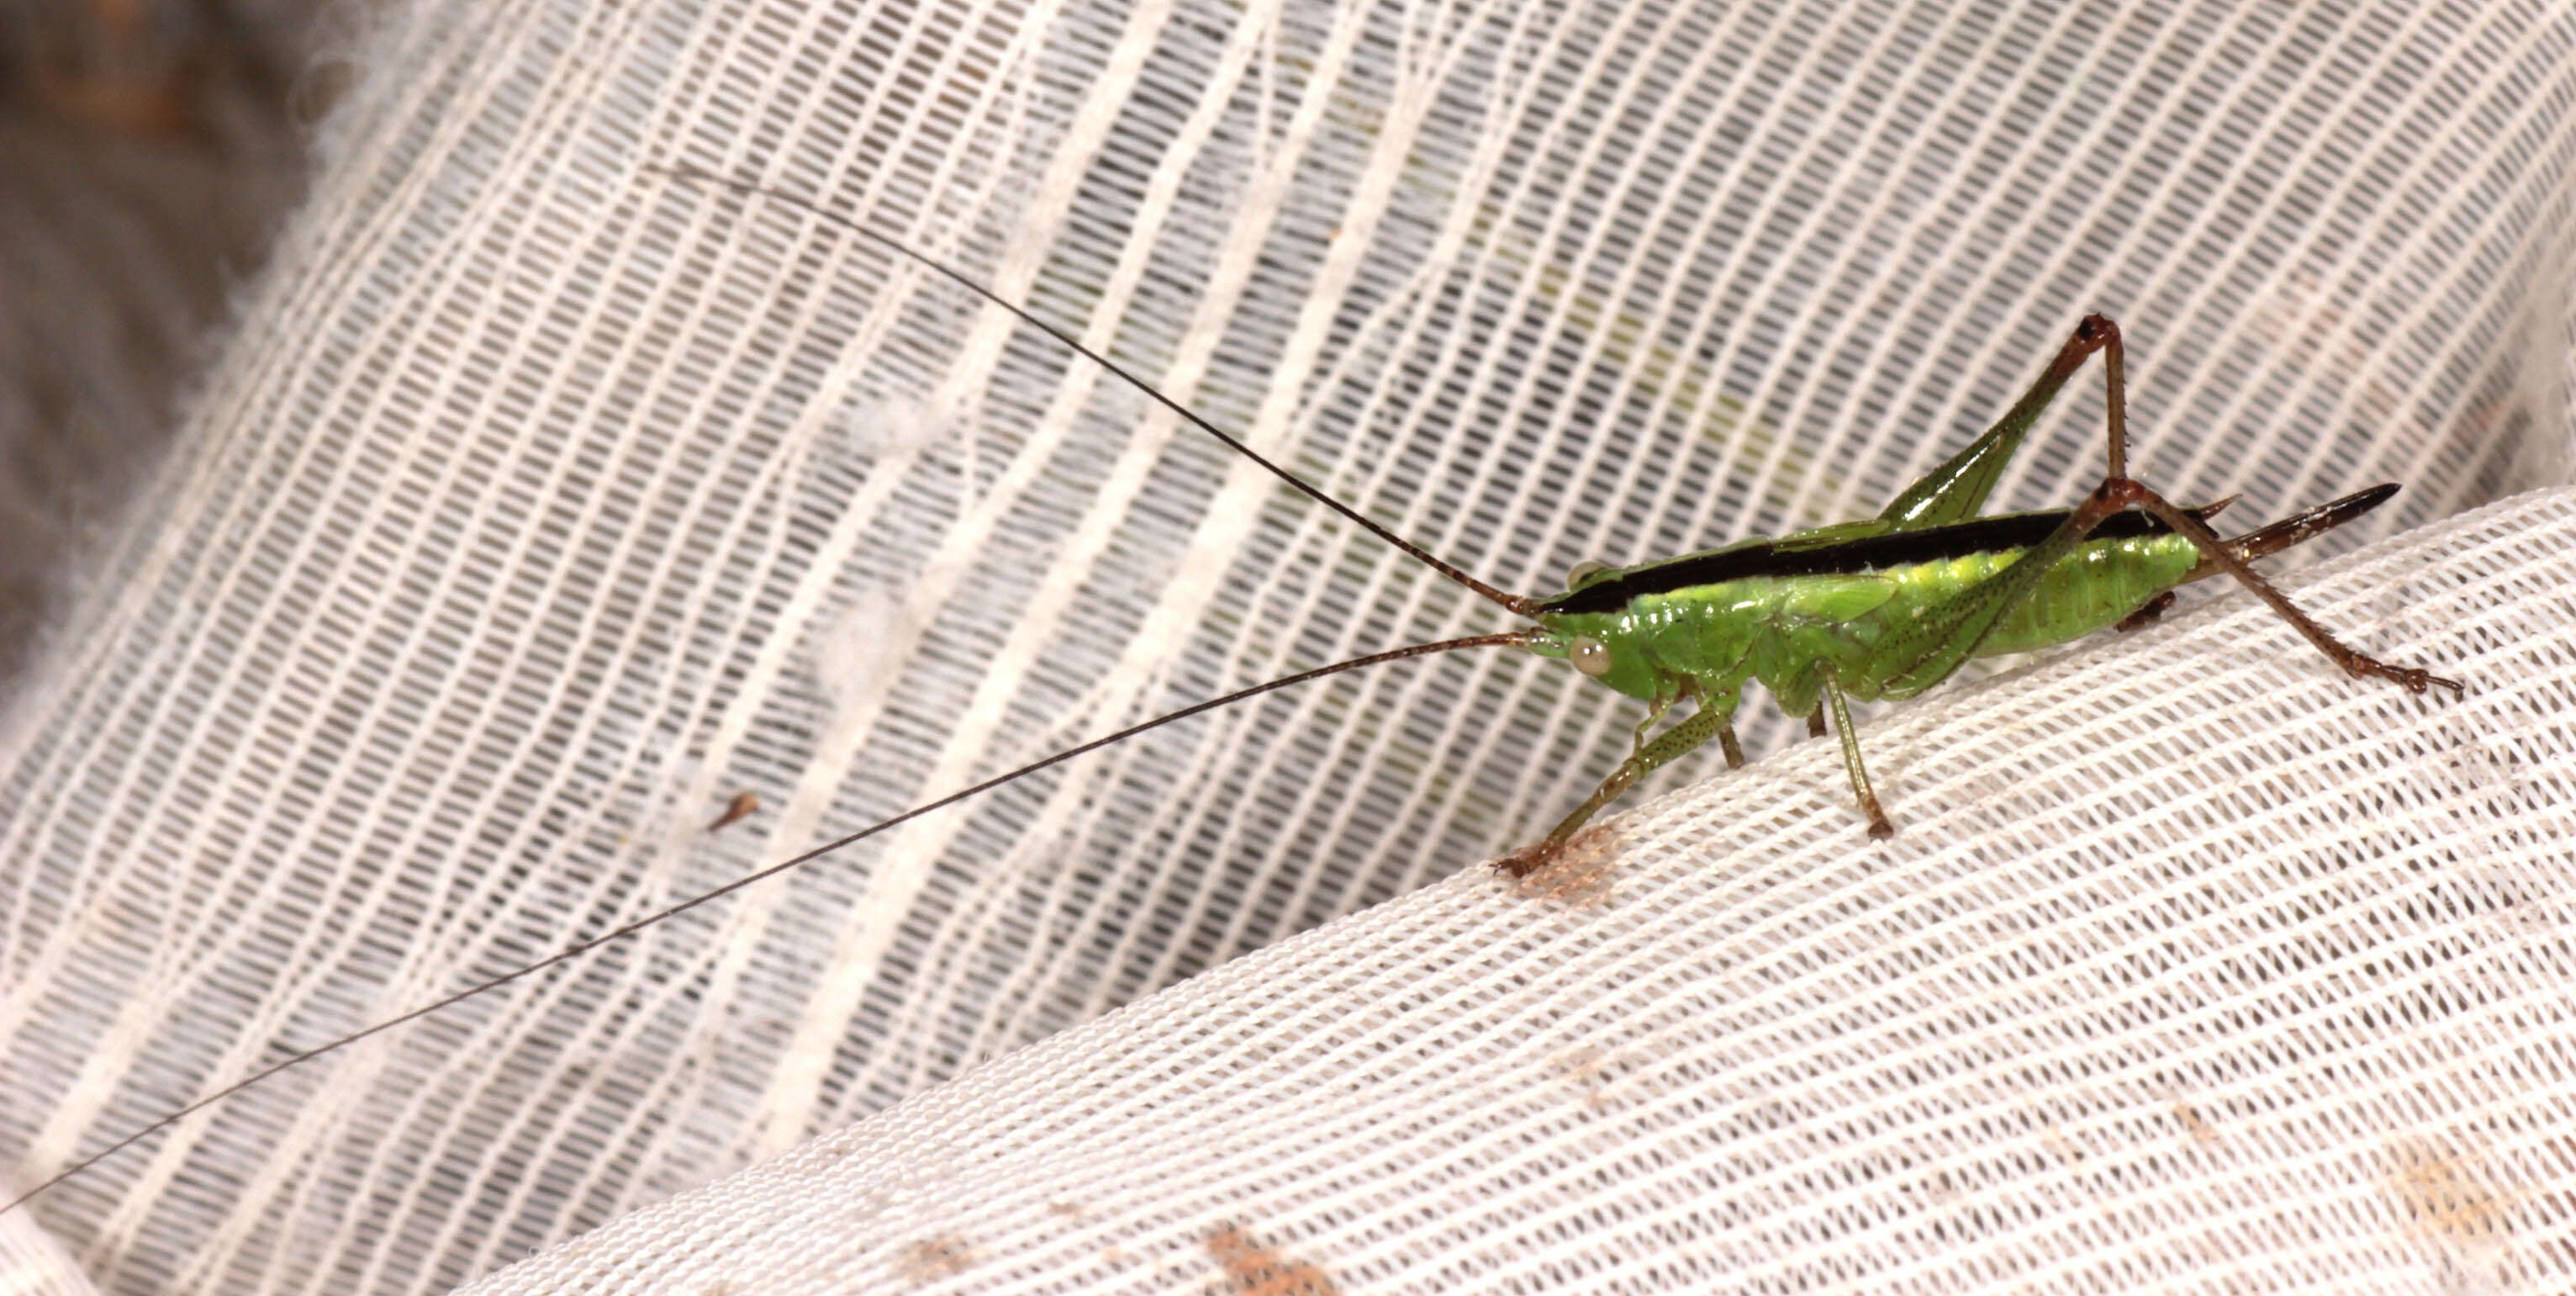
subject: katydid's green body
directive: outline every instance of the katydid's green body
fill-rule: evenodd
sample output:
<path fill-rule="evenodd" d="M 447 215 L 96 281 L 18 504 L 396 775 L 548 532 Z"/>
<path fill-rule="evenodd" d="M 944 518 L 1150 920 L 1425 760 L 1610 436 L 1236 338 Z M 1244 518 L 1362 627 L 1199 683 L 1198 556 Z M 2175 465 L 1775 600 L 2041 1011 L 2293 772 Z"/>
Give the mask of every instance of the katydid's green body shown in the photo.
<path fill-rule="evenodd" d="M 2382 485 L 2226 541 L 2203 522 L 2220 506 L 2185 511 L 2126 475 L 2122 349 L 2116 324 L 2088 315 L 2030 390 L 1984 435 L 1910 487 L 1876 517 L 1625 569 L 1594 569 L 1571 579 L 1567 593 L 1547 600 L 1505 594 L 1428 553 L 1268 459 L 1068 334 L 935 260 L 794 196 L 677 168 L 669 172 L 792 203 L 930 269 L 1055 338 L 1306 495 L 1477 595 L 1536 622 L 1536 627 L 1392 649 L 1240 689 L 1075 746 L 908 810 L 433 1003 L 295 1055 L 167 1114 L 53 1175 L 0 1210 L 14 1206 L 173 1123 L 300 1063 L 536 973 L 923 815 L 1155 727 L 1301 682 L 1377 664 L 1470 647 L 1515 646 L 1570 661 L 1578 670 L 1650 705 L 1627 759 L 1540 842 L 1499 862 L 1505 873 L 1526 877 L 1562 854 L 1592 815 L 1647 773 L 1715 737 L 1733 765 L 1744 760 L 1730 722 L 1744 684 L 1757 681 L 1819 734 L 1830 709 L 1856 799 L 1875 838 L 1894 832 L 1866 776 L 1845 701 L 1910 698 L 1944 681 L 1971 657 L 2044 648 L 2111 626 L 2134 626 L 2158 614 L 2171 587 L 2223 571 L 2237 579 L 2351 676 L 2384 678 L 2414 692 L 2463 686 L 2418 668 L 2392 666 L 2348 648 L 2304 615 L 2248 564 L 2375 508 L 2398 488 Z M 2110 471 L 2080 506 L 2063 512 L 1978 517 L 2003 467 L 2057 391 L 2094 351 L 2105 354 Z M 1647 733 L 1684 700 L 1693 711 L 1650 740 Z"/>
<path fill-rule="evenodd" d="M 1733 766 L 1744 762 L 1731 722 L 1744 684 L 1757 681 L 1820 736 L 1830 709 L 1854 793 L 1874 838 L 1894 831 L 1868 779 L 1847 701 L 1910 698 L 1946 680 L 1971 658 L 2031 650 L 2153 618 L 2171 587 L 2223 571 L 2235 576 L 2350 674 L 2387 678 L 2415 692 L 2460 685 L 2416 668 L 2393 667 L 2344 646 L 2298 610 L 2250 566 L 2251 561 L 2356 517 L 2395 493 L 2391 484 L 2338 500 L 2230 541 L 2217 538 L 2203 520 L 2220 506 L 2183 510 L 2126 475 L 2122 347 L 2116 324 L 2090 315 L 2022 399 L 1980 438 L 1905 491 L 1875 518 L 1721 548 L 1633 568 L 1578 570 L 1564 595 L 1505 604 L 1538 622 L 1523 644 L 1650 705 L 1627 760 L 1539 843 L 1502 861 L 1504 871 L 1526 877 L 1562 853 L 1593 814 L 1647 773 L 1716 737 Z M 2082 506 L 2064 512 L 1978 517 L 2003 466 L 2067 379 L 2097 350 L 2105 356 L 2110 472 Z M 1651 740 L 1648 732 L 1684 700 L 1694 711 Z"/>
<path fill-rule="evenodd" d="M 1585 636 L 1610 647 L 1612 668 L 1599 679 L 1614 690 L 1651 702 L 1675 696 L 1684 677 L 1697 683 L 1704 705 L 1731 712 L 1742 685 L 1758 681 L 1787 711 L 1803 715 L 1818 705 L 1824 672 L 1831 670 L 1848 696 L 1862 700 L 1909 699 L 1940 681 L 1879 651 L 1882 645 L 1967 591 L 1997 577 L 2027 550 L 1981 548 L 1943 557 L 1845 573 L 1748 576 L 1629 596 L 1613 611 L 1584 610 L 1583 590 L 1650 581 L 1658 571 L 1731 552 L 1722 550 L 1638 568 L 1603 571 L 1540 609 L 1539 624 L 1567 642 Z M 2201 556 L 2190 539 L 2169 533 L 2086 542 L 2056 562 L 2024 600 L 2006 611 L 1964 656 L 1988 656 L 2045 648 L 2112 626 L 2190 574 Z M 1793 544 L 1813 532 L 1752 546 Z M 2055 525 L 2064 514 L 2028 515 Z M 1533 649 L 1555 656 L 1542 641 Z"/>

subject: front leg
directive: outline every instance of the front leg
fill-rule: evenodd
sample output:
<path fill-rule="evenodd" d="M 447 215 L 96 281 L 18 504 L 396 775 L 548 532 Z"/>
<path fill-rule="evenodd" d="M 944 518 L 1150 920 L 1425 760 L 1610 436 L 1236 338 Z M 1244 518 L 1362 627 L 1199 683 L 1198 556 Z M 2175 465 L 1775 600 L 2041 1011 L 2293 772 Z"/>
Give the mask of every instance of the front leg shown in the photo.
<path fill-rule="evenodd" d="M 1614 800 L 1648 773 L 1704 744 L 1712 737 L 1719 738 L 1733 768 L 1741 768 L 1742 752 L 1731 723 L 1732 697 L 1721 707 L 1702 695 L 1695 680 L 1686 680 L 1673 700 L 1660 702 L 1638 728 L 1631 755 L 1539 843 L 1498 860 L 1497 867 L 1508 876 L 1525 879 L 1554 860 L 1594 814 Z M 1643 735 L 1681 696 L 1689 696 L 1699 703 L 1691 715 L 1648 743 Z"/>

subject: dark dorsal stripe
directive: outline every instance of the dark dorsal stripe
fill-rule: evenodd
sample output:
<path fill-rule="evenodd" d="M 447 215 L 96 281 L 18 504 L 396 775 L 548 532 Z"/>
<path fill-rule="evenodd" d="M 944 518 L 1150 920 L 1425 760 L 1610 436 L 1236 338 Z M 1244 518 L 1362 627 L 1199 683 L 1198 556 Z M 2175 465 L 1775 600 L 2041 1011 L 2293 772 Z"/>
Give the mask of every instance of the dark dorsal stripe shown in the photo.
<path fill-rule="evenodd" d="M 1859 573 L 2035 546 L 2056 530 L 2072 510 L 2000 515 L 1949 525 L 1818 545 L 1766 541 L 1695 554 L 1625 571 L 1619 577 L 1601 580 L 1542 605 L 1541 612 L 1574 614 L 1615 612 L 1635 598 L 1737 579 Z M 2086 538 L 2090 541 L 2122 539 L 2170 533 L 2164 522 L 2141 512 L 2125 511 L 2109 517 Z"/>

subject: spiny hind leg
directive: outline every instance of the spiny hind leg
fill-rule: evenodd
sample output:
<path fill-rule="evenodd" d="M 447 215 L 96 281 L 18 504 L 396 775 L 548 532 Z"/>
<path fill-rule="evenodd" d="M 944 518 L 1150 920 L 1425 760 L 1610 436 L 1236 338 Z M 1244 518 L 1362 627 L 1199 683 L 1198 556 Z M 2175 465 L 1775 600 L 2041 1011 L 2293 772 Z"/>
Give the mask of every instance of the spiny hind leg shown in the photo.
<path fill-rule="evenodd" d="M 2126 474 L 2124 347 L 2117 324 L 2106 317 L 2091 314 L 2079 323 L 2068 348 L 2100 349 L 2105 366 L 2108 475 L 2055 533 L 1998 574 L 1901 627 L 1880 648 L 1892 666 L 1885 681 L 1919 691 L 1948 677 L 1990 631 L 1996 619 L 2024 599 L 2038 578 L 2108 517 L 2132 507 L 2148 512 L 2194 543 L 2209 564 L 2234 576 L 2337 665 L 2355 677 L 2379 676 L 2419 694 L 2435 684 L 2461 692 L 2461 684 L 2417 668 L 2391 665 L 2346 646 L 2303 613 L 2201 521 Z M 2150 605 L 2132 616 L 2148 621 L 2160 610 Z"/>
<path fill-rule="evenodd" d="M 1733 768 L 1741 768 L 1742 752 L 1731 722 L 1731 711 L 1710 705 L 1693 683 L 1686 684 L 1683 693 L 1699 702 L 1692 714 L 1649 742 L 1644 734 L 1672 705 L 1664 702 L 1639 726 L 1631 754 L 1589 797 L 1558 823 L 1541 842 L 1498 860 L 1497 867 L 1510 877 L 1527 878 L 1557 858 L 1591 818 L 1647 774 L 1717 737 Z"/>
<path fill-rule="evenodd" d="M 2205 558 L 2236 578 L 2334 663 L 2355 678 L 2382 678 L 2420 695 L 2437 685 L 2464 694 L 2464 684 L 2420 668 L 2393 664 L 2364 653 L 2345 644 L 2293 604 L 2277 587 L 2248 563 L 2234 555 L 2213 531 L 2153 490 L 2131 479 L 2116 477 L 2104 483 L 2104 489 L 2155 516 L 2195 543 Z"/>
<path fill-rule="evenodd" d="M 2284 594 L 2243 559 L 2237 557 L 2207 525 L 2126 473 L 2124 353 L 2118 326 L 2106 317 L 2092 314 L 2078 325 L 2078 335 L 2101 346 L 2105 365 L 2109 473 L 2087 506 L 2106 505 L 2113 510 L 2136 507 L 2158 518 L 2194 543 L 2206 560 L 2234 576 L 2333 662 L 2355 678 L 2381 677 L 2420 695 L 2436 685 L 2464 693 L 2464 685 L 2419 668 L 2392 665 L 2345 645 L 2289 601 Z"/>
<path fill-rule="evenodd" d="M 2037 381 L 1984 435 L 1910 486 L 1884 509 L 1879 516 L 1904 531 L 1968 520 L 1979 513 L 2001 473 L 2031 429 L 2061 389 L 2102 344 L 2100 333 L 2080 323 Z"/>

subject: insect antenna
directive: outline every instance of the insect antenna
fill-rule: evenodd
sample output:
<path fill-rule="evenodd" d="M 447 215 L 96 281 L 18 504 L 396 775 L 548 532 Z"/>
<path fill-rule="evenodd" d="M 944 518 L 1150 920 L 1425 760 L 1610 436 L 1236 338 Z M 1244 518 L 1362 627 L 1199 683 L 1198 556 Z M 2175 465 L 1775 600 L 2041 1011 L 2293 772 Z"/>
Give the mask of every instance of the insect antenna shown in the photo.
<path fill-rule="evenodd" d="M 47 1178 L 0 1206 L 0 1213 L 11 1211 L 131 1146 L 284 1071 L 558 965 L 910 821 L 1085 754 L 1196 715 L 1313 680 L 1374 665 L 1471 648 L 1527 645 L 1533 632 L 1515 631 L 1485 634 L 1400 647 L 1294 673 L 1168 712 L 1072 747 L 914 807 L 611 930 L 562 949 L 545 958 L 313 1048 L 299 1052 L 156 1119 Z"/>
<path fill-rule="evenodd" d="M 1509 594 L 1487 584 L 1398 535 L 1259 452 L 1068 333 L 953 268 L 890 237 L 793 193 L 703 171 L 685 164 L 669 165 L 645 164 L 642 170 L 716 186 L 747 196 L 758 196 L 790 206 L 924 267 L 1045 334 L 1095 364 L 1302 493 L 1443 576 L 1519 616 L 1535 616 L 1540 600 Z"/>
<path fill-rule="evenodd" d="M 1470 636 L 1383 651 L 1277 678 L 1148 719 L 919 805 L 511 971 L 314 1048 L 301 1051 L 162 1116 L 58 1172 L 0 1206 L 0 1214 L 10 1211 L 141 1141 L 289 1069 L 563 963 L 929 813 L 963 801 L 1071 759 L 1177 721 L 1277 690 L 1363 667 L 1468 648 L 1527 645 L 1533 632 L 1516 631 Z M 1534 616 L 1541 600 L 1504 593 L 1413 544 L 1265 456 L 1066 332 L 945 264 L 798 195 L 686 167 L 646 165 L 645 170 L 785 203 L 931 270 L 1094 363 L 1292 487 L 1456 583 L 1520 616 Z"/>

